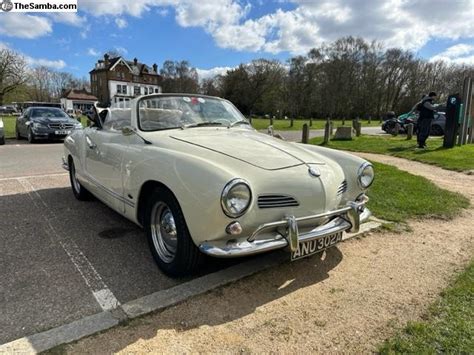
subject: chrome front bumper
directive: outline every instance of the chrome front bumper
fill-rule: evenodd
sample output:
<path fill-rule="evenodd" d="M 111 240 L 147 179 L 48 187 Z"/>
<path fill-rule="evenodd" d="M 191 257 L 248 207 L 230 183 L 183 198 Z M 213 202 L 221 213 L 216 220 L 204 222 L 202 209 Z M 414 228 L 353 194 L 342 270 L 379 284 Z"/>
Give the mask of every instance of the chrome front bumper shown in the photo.
<path fill-rule="evenodd" d="M 336 210 L 314 215 L 301 217 L 289 216 L 285 219 L 260 225 L 248 239 L 208 241 L 200 244 L 199 248 L 202 252 L 211 256 L 225 258 L 246 256 L 283 248 L 289 247 L 291 251 L 297 250 L 299 242 L 307 241 L 317 239 L 343 231 L 354 233 L 359 231 L 360 224 L 366 221 L 372 215 L 365 205 L 369 199 L 365 195 L 358 201 L 350 202 L 344 207 Z M 329 222 L 318 226 L 307 232 L 300 234 L 298 230 L 298 222 L 305 222 L 313 220 L 320 220 L 323 218 L 331 218 Z M 278 231 L 278 229 L 284 229 L 283 233 Z M 264 235 L 264 238 L 258 238 L 259 235 Z M 266 231 L 270 231 L 270 233 L 263 233 Z"/>

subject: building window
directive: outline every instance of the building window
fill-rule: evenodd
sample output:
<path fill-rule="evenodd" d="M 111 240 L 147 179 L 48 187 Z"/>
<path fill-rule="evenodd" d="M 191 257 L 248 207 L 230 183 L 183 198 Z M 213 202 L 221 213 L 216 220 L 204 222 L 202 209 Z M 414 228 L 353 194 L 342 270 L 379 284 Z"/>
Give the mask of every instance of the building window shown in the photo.
<path fill-rule="evenodd" d="M 149 87 L 149 92 L 151 95 L 154 91 L 153 87 Z"/>
<path fill-rule="evenodd" d="M 125 79 L 125 73 L 123 72 L 120 73 L 121 79 Z"/>
<path fill-rule="evenodd" d="M 121 93 L 122 89 L 121 91 L 122 85 L 117 85 L 117 90 L 116 88 L 117 94 L 121 94 L 122 92 Z"/>
<path fill-rule="evenodd" d="M 144 95 L 147 95 L 148 93 L 148 88 L 146 87 L 144 87 Z"/>
<path fill-rule="evenodd" d="M 127 85 L 122 85 L 122 93 L 126 95 L 127 93 Z"/>
<path fill-rule="evenodd" d="M 134 75 L 133 77 L 133 81 L 135 82 L 138 82 L 139 80 L 138 76 Z"/>
<path fill-rule="evenodd" d="M 134 86 L 134 94 L 135 96 L 139 96 L 140 94 L 140 87 L 138 86 Z"/>
<path fill-rule="evenodd" d="M 160 92 L 158 88 L 156 88 L 155 91 L 155 93 L 159 93 Z"/>
<path fill-rule="evenodd" d="M 121 73 L 120 72 L 116 72 L 116 76 L 117 78 L 121 78 Z"/>

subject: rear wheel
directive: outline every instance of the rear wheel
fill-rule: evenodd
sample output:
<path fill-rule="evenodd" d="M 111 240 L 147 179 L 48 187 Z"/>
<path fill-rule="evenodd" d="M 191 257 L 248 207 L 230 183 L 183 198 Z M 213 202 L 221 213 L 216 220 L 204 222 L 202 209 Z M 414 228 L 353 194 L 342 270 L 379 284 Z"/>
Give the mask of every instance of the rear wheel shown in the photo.
<path fill-rule="evenodd" d="M 192 240 L 189 232 L 182 212 L 177 200 L 171 192 L 164 188 L 156 188 L 149 197 L 145 212 L 145 224 L 146 234 L 153 257 L 161 270 L 168 275 L 175 277 L 183 276 L 191 274 L 197 270 L 203 258 L 203 256 Z"/>
<path fill-rule="evenodd" d="M 91 196 L 88 190 L 87 190 L 82 186 L 77 178 L 76 171 L 73 159 L 71 157 L 68 162 L 69 172 L 70 181 L 71 185 L 74 195 L 77 199 L 83 201 L 88 200 L 92 197 Z"/>

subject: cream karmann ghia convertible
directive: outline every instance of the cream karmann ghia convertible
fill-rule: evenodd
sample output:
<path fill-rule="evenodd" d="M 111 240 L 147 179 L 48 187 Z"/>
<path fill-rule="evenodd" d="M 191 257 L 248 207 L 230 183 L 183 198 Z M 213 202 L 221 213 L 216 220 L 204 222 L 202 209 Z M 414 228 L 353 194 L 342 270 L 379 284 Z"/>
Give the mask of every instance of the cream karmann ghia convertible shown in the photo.
<path fill-rule="evenodd" d="M 145 229 L 152 253 L 159 267 L 167 274 L 177 276 L 188 274 L 197 269 L 204 253 L 216 257 L 241 257 L 286 247 L 293 260 L 319 252 L 342 241 L 344 231 L 355 232 L 371 214 L 365 206 L 369 198 L 364 194 L 374 179 L 374 172 L 370 163 L 352 155 L 318 146 L 290 143 L 255 131 L 245 118 L 229 101 L 214 97 L 174 94 L 158 94 L 136 98 L 131 104 L 131 109 L 119 109 L 109 108 L 97 113 L 91 127 L 75 130 L 65 139 L 64 167 L 69 170 L 72 189 L 76 197 L 81 200 L 93 195 L 116 211 Z"/>

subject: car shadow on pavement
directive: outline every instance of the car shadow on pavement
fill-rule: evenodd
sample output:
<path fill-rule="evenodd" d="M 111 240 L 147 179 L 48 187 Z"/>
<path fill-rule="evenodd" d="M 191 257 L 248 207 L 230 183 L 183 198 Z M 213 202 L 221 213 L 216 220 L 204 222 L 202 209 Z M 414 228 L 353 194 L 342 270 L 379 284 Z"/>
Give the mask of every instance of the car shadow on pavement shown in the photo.
<path fill-rule="evenodd" d="M 343 259 L 343 254 L 336 246 L 324 252 L 296 262 L 285 262 L 280 265 L 234 283 L 211 291 L 203 295 L 197 296 L 177 305 L 151 315 L 130 321 L 108 333 L 99 334 L 94 338 L 87 340 L 75 348 L 94 352 L 94 344 L 100 344 L 100 348 L 114 353 L 125 349 L 131 344 L 160 336 L 159 331 L 173 330 L 179 333 L 199 328 L 203 326 L 208 327 L 223 325 L 230 322 L 241 319 L 259 310 L 260 307 L 273 302 L 277 302 L 281 298 L 305 288 L 320 283 L 329 278 L 330 271 L 336 268 Z M 304 316 L 305 306 L 312 307 L 318 307 L 316 303 L 307 305 L 301 304 L 301 315 Z M 285 332 L 285 325 L 278 321 L 275 327 Z M 157 348 L 156 351 L 161 352 L 167 350 Z"/>

